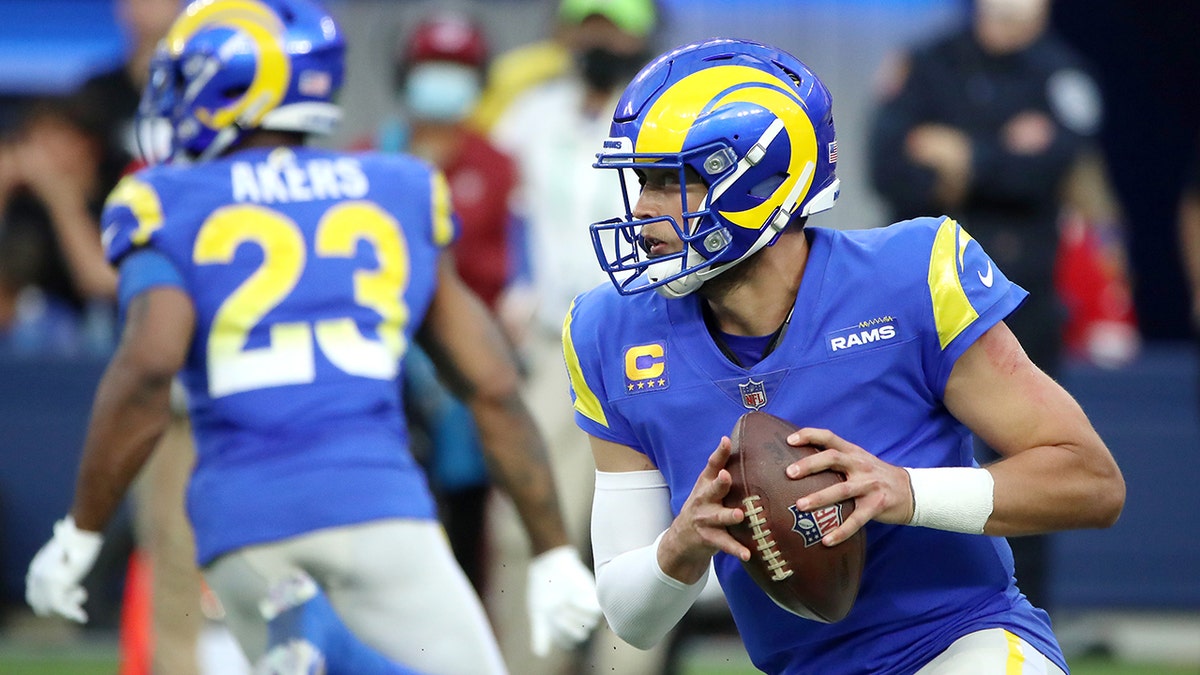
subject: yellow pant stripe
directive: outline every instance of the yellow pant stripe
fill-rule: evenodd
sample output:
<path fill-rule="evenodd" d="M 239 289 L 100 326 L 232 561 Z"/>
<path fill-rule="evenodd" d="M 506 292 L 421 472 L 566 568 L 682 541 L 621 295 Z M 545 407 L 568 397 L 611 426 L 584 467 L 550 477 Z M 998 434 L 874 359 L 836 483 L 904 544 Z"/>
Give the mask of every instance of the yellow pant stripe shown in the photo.
<path fill-rule="evenodd" d="M 1005 629 L 1004 634 L 1007 643 L 1008 655 L 1006 662 L 1005 675 L 1021 675 L 1024 669 L 1025 657 L 1022 650 L 1020 638 Z"/>

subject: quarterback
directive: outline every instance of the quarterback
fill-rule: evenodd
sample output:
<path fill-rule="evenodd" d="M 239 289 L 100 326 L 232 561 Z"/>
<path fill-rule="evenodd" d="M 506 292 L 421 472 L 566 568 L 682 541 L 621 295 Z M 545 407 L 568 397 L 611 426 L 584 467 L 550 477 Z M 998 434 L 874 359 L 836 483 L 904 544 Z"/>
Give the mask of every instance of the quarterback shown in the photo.
<path fill-rule="evenodd" d="M 714 569 L 754 665 L 772 674 L 1061 673 L 1068 669 L 1045 612 L 1029 603 L 1016 586 L 1007 536 L 1077 527 L 1107 527 L 1124 505 L 1124 481 L 1107 448 L 1070 395 L 1031 364 L 1003 321 L 1028 295 L 1008 280 L 962 225 L 947 217 L 920 218 L 881 228 L 847 231 L 806 226 L 809 217 L 833 206 L 839 190 L 831 95 L 817 76 L 794 56 L 756 42 L 716 39 L 675 48 L 649 64 L 624 92 L 596 168 L 620 172 L 627 205 L 625 216 L 591 225 L 597 257 L 614 282 L 578 296 L 564 324 L 563 339 L 578 425 L 590 435 L 597 468 L 593 539 L 600 603 L 613 630 L 635 646 L 653 645 L 683 616 Z M 751 554 L 724 529 L 747 517 L 742 509 L 722 506 L 732 480 L 725 467 L 734 423 L 747 410 L 764 410 L 798 426 L 787 442 L 826 449 L 778 470 L 793 479 L 832 468 L 847 480 L 797 501 L 796 508 L 810 512 L 848 498 L 856 500 L 854 513 L 820 542 L 833 546 L 865 527 L 867 563 L 857 601 L 846 618 L 831 624 L 802 619 L 775 605 L 738 564 Z M 982 468 L 972 459 L 972 433 L 1003 449 L 1004 459 Z"/>

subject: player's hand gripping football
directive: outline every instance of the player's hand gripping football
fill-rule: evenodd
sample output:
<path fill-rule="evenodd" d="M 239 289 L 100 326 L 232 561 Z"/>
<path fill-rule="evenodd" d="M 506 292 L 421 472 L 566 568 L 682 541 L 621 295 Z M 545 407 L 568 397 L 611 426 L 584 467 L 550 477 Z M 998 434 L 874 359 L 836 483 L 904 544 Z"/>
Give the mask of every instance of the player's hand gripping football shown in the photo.
<path fill-rule="evenodd" d="M 913 501 L 911 486 L 907 472 L 902 468 L 883 461 L 860 447 L 841 438 L 829 430 L 803 427 L 787 437 L 788 444 L 795 447 L 809 445 L 826 449 L 797 461 L 787 467 L 786 472 L 789 477 L 795 479 L 827 470 L 843 473 L 846 480 L 797 500 L 797 508 L 803 511 L 811 511 L 848 499 L 854 499 L 854 512 L 838 527 L 822 539 L 823 545 L 834 546 L 848 539 L 871 520 L 895 524 L 907 524 L 912 517 Z"/>
<path fill-rule="evenodd" d="M 532 650 L 538 656 L 547 656 L 552 645 L 568 650 L 587 640 L 603 614 L 596 593 L 594 577 L 582 562 L 574 547 L 560 546 L 535 556 L 528 567 L 528 589 L 527 600 L 531 623 Z"/>
<path fill-rule="evenodd" d="M 87 613 L 82 607 L 87 597 L 87 591 L 79 584 L 92 567 L 101 548 L 103 537 L 98 533 L 80 530 L 75 525 L 72 517 L 68 516 L 54 524 L 53 537 L 40 549 L 31 562 L 26 579 L 26 600 L 37 616 L 57 614 L 80 623 L 87 623 Z"/>
<path fill-rule="evenodd" d="M 750 551 L 736 540 L 726 528 L 741 522 L 746 517 L 743 509 L 724 507 L 723 500 L 732 486 L 732 477 L 726 467 L 732 447 L 729 437 L 723 437 L 708 459 L 705 467 L 698 477 L 690 494 L 660 542 L 659 549 L 659 562 L 664 572 L 685 583 L 694 583 L 707 572 L 713 556 L 720 550 L 744 561 L 749 559 Z"/>

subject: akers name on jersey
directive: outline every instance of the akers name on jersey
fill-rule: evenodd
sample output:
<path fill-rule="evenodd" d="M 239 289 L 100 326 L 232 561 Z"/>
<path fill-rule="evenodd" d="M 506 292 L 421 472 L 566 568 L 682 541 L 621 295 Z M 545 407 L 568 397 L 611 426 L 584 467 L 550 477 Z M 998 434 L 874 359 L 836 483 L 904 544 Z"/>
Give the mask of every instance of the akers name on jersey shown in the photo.
<path fill-rule="evenodd" d="M 272 151 L 263 162 L 235 161 L 229 165 L 233 199 L 237 202 L 270 203 L 287 203 L 331 199 L 360 199 L 367 195 L 371 185 L 358 159 L 353 157 L 319 157 L 298 161 L 294 152 L 287 147 Z"/>

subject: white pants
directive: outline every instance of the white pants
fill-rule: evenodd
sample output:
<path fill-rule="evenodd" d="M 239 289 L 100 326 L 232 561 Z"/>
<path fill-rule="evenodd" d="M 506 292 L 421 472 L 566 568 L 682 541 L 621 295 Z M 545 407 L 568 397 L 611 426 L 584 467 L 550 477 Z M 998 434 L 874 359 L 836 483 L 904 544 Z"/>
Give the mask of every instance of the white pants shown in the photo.
<path fill-rule="evenodd" d="M 1063 671 L 1053 662 L 1020 637 L 1004 629 L 996 628 L 974 632 L 961 637 L 932 661 L 918 671 L 915 675 L 1064 675 Z"/>
<path fill-rule="evenodd" d="M 262 656 L 267 646 L 267 626 L 257 609 L 270 584 L 292 569 L 301 568 L 317 581 L 348 628 L 364 642 L 399 663 L 432 675 L 500 675 L 506 671 L 481 603 L 454 558 L 441 525 L 432 521 L 392 519 L 323 530 L 274 543 L 247 547 L 221 557 L 204 569 L 205 579 L 224 605 L 228 625 L 252 663 Z"/>

